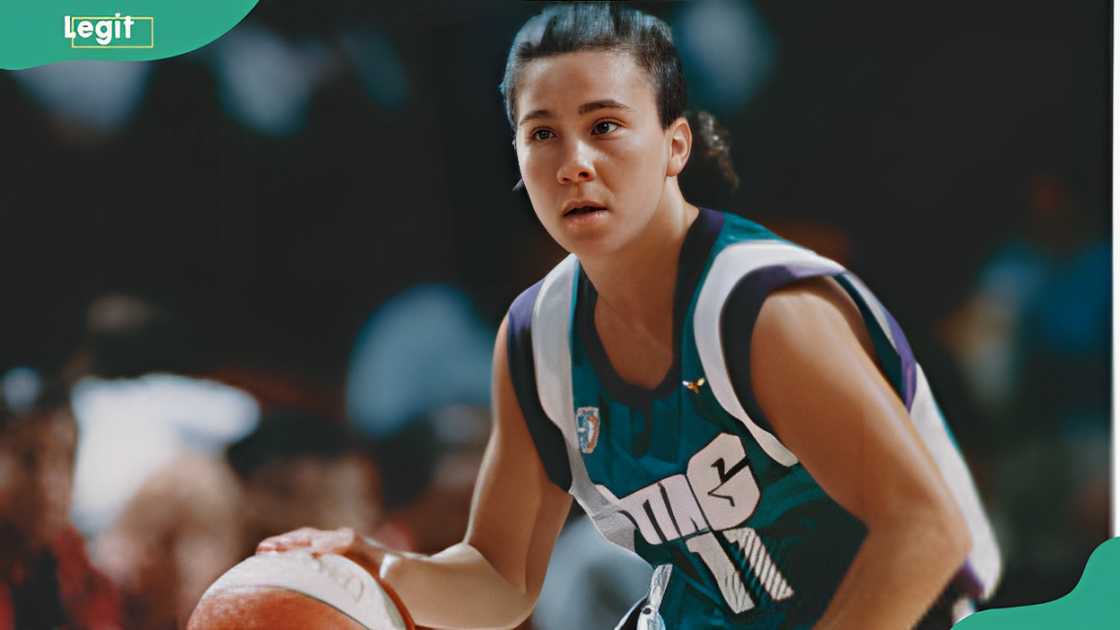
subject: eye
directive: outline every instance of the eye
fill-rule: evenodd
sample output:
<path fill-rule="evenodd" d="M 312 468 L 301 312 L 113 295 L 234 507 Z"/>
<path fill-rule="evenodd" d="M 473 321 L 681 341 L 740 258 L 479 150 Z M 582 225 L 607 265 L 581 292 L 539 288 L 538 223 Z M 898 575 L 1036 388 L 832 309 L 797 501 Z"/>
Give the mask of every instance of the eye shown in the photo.
<path fill-rule="evenodd" d="M 533 130 L 530 134 L 530 141 L 537 142 L 547 140 L 554 136 L 553 132 L 546 128 L 540 128 Z"/>
<path fill-rule="evenodd" d="M 592 129 L 592 135 L 604 135 L 610 133 L 621 126 L 616 122 L 603 120 L 605 121 L 600 121 L 595 124 Z"/>

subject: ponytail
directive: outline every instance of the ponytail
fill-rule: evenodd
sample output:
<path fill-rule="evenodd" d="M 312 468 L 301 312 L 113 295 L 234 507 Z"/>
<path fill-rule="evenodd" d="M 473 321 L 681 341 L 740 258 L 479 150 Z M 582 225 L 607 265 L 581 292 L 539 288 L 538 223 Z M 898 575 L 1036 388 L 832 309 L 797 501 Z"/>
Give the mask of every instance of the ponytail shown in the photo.
<path fill-rule="evenodd" d="M 690 110 L 684 114 L 693 131 L 693 155 L 701 157 L 703 161 L 690 168 L 686 168 L 686 172 L 697 170 L 718 171 L 718 176 L 729 188 L 732 193 L 740 186 L 740 179 L 735 170 L 732 159 L 729 133 L 712 114 L 706 111 L 696 111 Z M 690 172 L 690 177 L 699 174 Z"/>

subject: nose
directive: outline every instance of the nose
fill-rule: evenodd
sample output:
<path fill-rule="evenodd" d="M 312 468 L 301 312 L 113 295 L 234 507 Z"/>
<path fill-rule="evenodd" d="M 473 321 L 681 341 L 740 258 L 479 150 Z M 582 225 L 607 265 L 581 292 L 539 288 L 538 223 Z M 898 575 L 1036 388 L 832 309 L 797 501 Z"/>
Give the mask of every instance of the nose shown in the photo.
<path fill-rule="evenodd" d="M 581 142 L 576 142 L 567 152 L 561 165 L 557 172 L 557 180 L 562 184 L 584 183 L 595 179 L 595 173 L 590 154 L 590 148 Z"/>

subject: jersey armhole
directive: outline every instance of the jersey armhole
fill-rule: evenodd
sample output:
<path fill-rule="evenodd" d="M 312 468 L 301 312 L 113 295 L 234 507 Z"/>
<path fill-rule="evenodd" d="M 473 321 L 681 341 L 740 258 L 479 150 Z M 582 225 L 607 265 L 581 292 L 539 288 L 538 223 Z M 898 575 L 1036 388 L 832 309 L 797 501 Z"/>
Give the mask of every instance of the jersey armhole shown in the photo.
<path fill-rule="evenodd" d="M 536 372 L 534 363 L 531 326 L 533 307 L 542 283 L 538 282 L 520 295 L 512 304 L 507 315 L 507 349 L 509 373 L 518 403 L 540 460 L 551 482 L 568 493 L 572 486 L 572 474 L 569 464 L 566 444 L 562 432 L 548 417 L 542 406 L 536 383 Z"/>
<path fill-rule="evenodd" d="M 728 296 L 720 315 L 720 336 L 723 346 L 722 350 L 733 389 L 743 407 L 758 426 L 773 435 L 773 429 L 755 398 L 751 381 L 750 356 L 752 335 L 764 301 L 773 292 L 796 282 L 817 277 L 833 277 L 840 275 L 816 266 L 776 265 L 755 270 L 743 276 L 736 284 Z"/>
<path fill-rule="evenodd" d="M 751 384 L 750 353 L 753 330 L 765 299 L 773 292 L 796 282 L 813 278 L 832 277 L 854 301 L 874 347 L 873 359 L 882 370 L 908 410 L 912 404 L 914 393 L 914 360 L 908 344 L 898 325 L 885 309 L 874 309 L 879 303 L 862 291 L 858 281 L 846 273 L 836 273 L 818 268 L 781 265 L 755 270 L 740 279 L 730 293 L 721 313 L 720 324 L 724 355 L 732 385 L 743 406 L 760 427 L 772 433 L 772 428 L 757 402 Z"/>

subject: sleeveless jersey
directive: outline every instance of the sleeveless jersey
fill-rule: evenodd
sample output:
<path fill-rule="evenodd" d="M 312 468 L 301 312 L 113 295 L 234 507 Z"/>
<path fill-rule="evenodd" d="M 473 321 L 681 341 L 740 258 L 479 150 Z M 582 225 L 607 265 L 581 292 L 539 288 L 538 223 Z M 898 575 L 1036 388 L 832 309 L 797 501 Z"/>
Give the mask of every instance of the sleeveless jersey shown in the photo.
<path fill-rule="evenodd" d="M 736 216 L 702 209 L 682 244 L 674 310 L 675 360 L 664 381 L 651 391 L 623 381 L 612 368 L 592 323 L 596 293 L 573 255 L 516 299 L 508 314 L 510 376 L 532 438 L 551 481 L 572 494 L 606 539 L 633 551 L 656 567 L 658 609 L 668 628 L 808 628 L 821 616 L 866 534 L 865 526 L 828 496 L 795 457 L 773 434 L 750 389 L 749 343 L 754 324 L 766 295 L 786 284 L 811 277 L 833 277 L 856 302 L 872 339 L 878 364 L 905 405 L 966 518 L 973 541 L 971 554 L 950 585 L 959 593 L 982 599 L 993 591 L 1001 569 L 998 549 L 970 476 L 925 379 L 897 323 L 859 279 L 838 264 L 780 238 L 756 224 Z M 813 392 L 790 391 L 792 397 Z"/>

